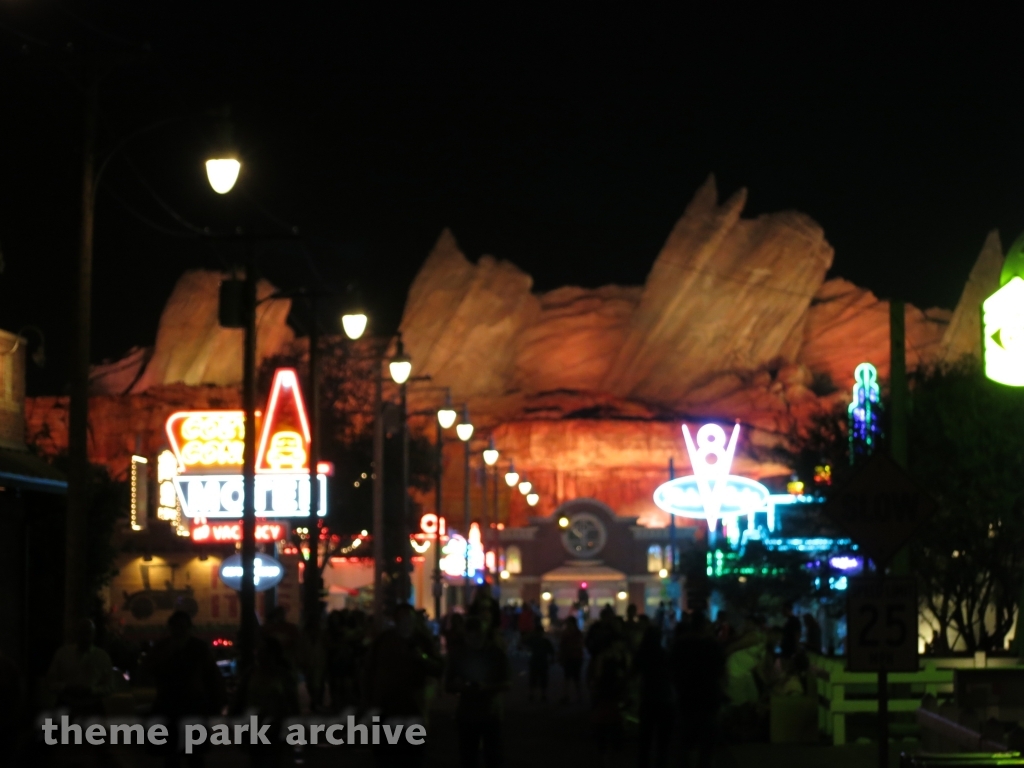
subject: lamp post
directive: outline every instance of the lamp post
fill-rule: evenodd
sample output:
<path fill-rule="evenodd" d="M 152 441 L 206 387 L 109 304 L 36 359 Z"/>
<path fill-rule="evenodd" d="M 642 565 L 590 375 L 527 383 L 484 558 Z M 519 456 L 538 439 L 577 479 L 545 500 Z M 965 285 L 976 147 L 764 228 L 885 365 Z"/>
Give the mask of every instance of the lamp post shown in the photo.
<path fill-rule="evenodd" d="M 435 511 L 438 527 L 436 532 L 433 583 L 432 587 L 434 600 L 435 620 L 440 622 L 442 613 L 443 586 L 441 568 L 441 522 L 443 518 L 442 493 L 444 430 L 450 428 L 458 416 L 452 406 L 450 390 L 446 390 L 445 404 L 437 412 L 436 449 L 435 488 Z"/>
<path fill-rule="evenodd" d="M 304 591 L 304 623 L 309 631 L 314 632 L 318 629 L 321 611 L 320 604 L 320 592 L 323 587 L 319 562 L 319 543 L 321 524 L 319 517 L 320 502 L 319 473 L 318 467 L 321 453 L 320 406 L 320 339 L 318 317 L 318 293 L 312 291 L 309 295 L 310 308 L 308 392 L 310 405 L 308 417 L 310 424 L 310 445 L 309 458 L 311 534 L 309 544 L 309 565 L 305 568 Z M 347 337 L 355 341 L 362 336 L 368 321 L 365 311 L 360 308 L 348 307 L 342 318 L 342 327 Z"/>
<path fill-rule="evenodd" d="M 483 519 L 484 523 L 482 541 L 485 557 L 484 566 L 485 572 L 491 575 L 490 569 L 487 568 L 486 556 L 488 545 L 488 539 L 494 539 L 490 534 L 490 525 L 486 512 L 487 482 L 487 467 L 493 467 L 493 477 L 494 487 L 492 511 L 493 522 L 496 526 L 498 520 L 497 469 L 497 464 L 500 454 L 496 447 L 493 437 L 490 437 L 488 447 L 481 453 L 485 464 L 484 472 L 483 493 L 485 514 Z"/>
<path fill-rule="evenodd" d="M 392 380 L 400 387 L 400 429 L 402 453 L 401 485 L 402 493 L 400 532 L 400 560 L 401 570 L 398 599 L 402 602 L 408 602 L 411 593 L 410 584 L 411 549 L 409 541 L 408 521 L 409 509 L 409 441 L 407 395 L 407 383 L 412 371 L 412 362 L 405 353 L 400 332 L 397 338 L 396 354 L 389 363 L 389 370 Z"/>
<path fill-rule="evenodd" d="M 464 513 L 465 563 L 463 604 L 468 607 L 469 603 L 470 583 L 470 556 L 469 539 L 471 523 L 470 482 L 470 442 L 474 429 L 471 422 L 467 405 L 463 409 L 461 424 L 457 425 L 456 429 L 458 437 L 464 444 Z"/>

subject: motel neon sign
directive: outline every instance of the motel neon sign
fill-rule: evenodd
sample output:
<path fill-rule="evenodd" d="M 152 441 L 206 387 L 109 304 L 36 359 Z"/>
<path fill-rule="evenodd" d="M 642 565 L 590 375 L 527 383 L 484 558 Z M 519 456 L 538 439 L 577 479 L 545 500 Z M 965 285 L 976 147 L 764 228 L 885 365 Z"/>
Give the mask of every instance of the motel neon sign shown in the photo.
<path fill-rule="evenodd" d="M 172 414 L 165 425 L 168 439 L 179 472 L 171 478 L 182 513 L 186 518 L 241 518 L 245 493 L 242 471 L 245 431 L 244 411 L 232 410 L 186 411 Z M 263 518 L 306 517 L 310 515 L 311 486 L 309 468 L 310 428 L 296 370 L 285 368 L 276 370 L 257 445 L 254 506 L 257 516 Z M 326 474 L 318 473 L 318 516 L 326 515 L 327 489 Z"/>

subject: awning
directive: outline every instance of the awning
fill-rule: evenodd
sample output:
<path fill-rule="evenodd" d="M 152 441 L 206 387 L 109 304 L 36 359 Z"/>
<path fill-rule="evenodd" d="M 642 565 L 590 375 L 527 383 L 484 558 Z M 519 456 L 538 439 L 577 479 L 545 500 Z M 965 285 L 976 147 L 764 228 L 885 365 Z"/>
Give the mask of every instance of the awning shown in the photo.
<path fill-rule="evenodd" d="M 624 581 L 628 578 L 625 573 L 607 566 L 596 564 L 585 563 L 567 564 L 554 569 L 541 577 L 541 582 L 571 582 L 586 581 L 590 582 L 609 581 Z"/>
<path fill-rule="evenodd" d="M 49 493 L 63 494 L 67 493 L 67 480 L 62 473 L 28 451 L 0 448 L 0 486 L 4 486 Z"/>

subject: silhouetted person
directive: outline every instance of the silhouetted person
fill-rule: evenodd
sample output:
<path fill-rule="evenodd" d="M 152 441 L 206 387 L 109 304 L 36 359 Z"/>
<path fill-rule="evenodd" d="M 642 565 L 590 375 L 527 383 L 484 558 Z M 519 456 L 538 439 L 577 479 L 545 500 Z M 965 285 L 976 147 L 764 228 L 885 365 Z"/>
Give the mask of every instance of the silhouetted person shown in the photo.
<path fill-rule="evenodd" d="M 661 632 L 657 626 L 649 625 L 644 633 L 634 660 L 633 668 L 639 677 L 639 724 L 638 739 L 639 745 L 638 768 L 648 768 L 653 750 L 657 766 L 666 766 L 672 731 L 672 702 L 668 655 L 662 645 Z"/>
<path fill-rule="evenodd" d="M 712 627 L 702 613 L 694 613 L 678 625 L 671 652 L 672 674 L 678 705 L 681 763 L 684 768 L 689 764 L 690 751 L 698 750 L 698 767 L 705 768 L 710 765 L 716 738 L 717 718 L 723 699 L 722 685 L 725 672 L 725 661 L 722 649 L 714 637 Z"/>
<path fill-rule="evenodd" d="M 533 700 L 535 691 L 538 691 L 542 702 L 546 702 L 549 679 L 549 668 L 555 653 L 554 647 L 541 626 L 537 626 L 527 642 L 527 649 L 529 653 L 528 671 L 529 675 L 529 701 Z"/>
<path fill-rule="evenodd" d="M 281 725 L 288 718 L 299 714 L 297 680 L 294 668 L 290 664 L 280 643 L 273 637 L 264 635 L 256 650 L 254 665 L 243 678 L 239 692 L 239 700 L 241 712 L 257 714 L 260 725 L 272 724 L 266 735 L 272 744 L 250 746 L 250 757 L 253 767 L 280 765 L 285 746 L 280 736 Z"/>
<path fill-rule="evenodd" d="M 822 630 L 820 624 L 810 612 L 803 615 L 803 621 L 806 634 L 805 647 L 808 652 L 817 654 L 821 653 L 822 647 Z"/>
<path fill-rule="evenodd" d="M 192 624 L 190 615 L 178 609 L 168 619 L 169 635 L 154 647 L 152 658 L 153 672 L 156 684 L 156 696 L 153 706 L 153 713 L 166 719 L 171 736 L 166 746 L 168 767 L 178 765 L 181 745 L 177 744 L 180 721 L 186 717 L 206 717 L 220 714 L 226 700 L 224 683 L 208 644 L 192 635 Z M 200 747 L 188 757 L 190 765 L 203 766 L 203 755 Z"/>
<path fill-rule="evenodd" d="M 564 684 L 563 701 L 568 701 L 570 683 L 574 688 L 574 697 L 576 702 L 580 702 L 580 685 L 581 671 L 584 658 L 584 637 L 578 626 L 576 617 L 571 615 L 564 623 L 559 643 L 558 654 L 559 662 L 563 669 Z"/>
<path fill-rule="evenodd" d="M 384 631 L 376 638 L 369 651 L 366 668 L 368 704 L 379 712 L 382 722 L 393 720 L 423 723 L 425 718 L 425 700 L 424 691 L 428 677 L 440 675 L 440 660 L 430 642 L 417 633 L 415 612 L 412 606 L 400 603 L 394 610 L 394 626 Z M 423 761 L 424 747 L 409 744 L 403 737 L 396 745 L 383 744 L 373 749 L 378 766 L 415 766 Z"/>
<path fill-rule="evenodd" d="M 463 768 L 477 768 L 480 764 L 481 747 L 486 768 L 501 768 L 503 761 L 501 738 L 501 695 L 509 686 L 509 670 L 507 657 L 503 650 L 484 635 L 479 617 L 471 616 L 465 624 L 465 643 L 450 657 L 446 687 L 448 691 L 459 695 L 457 718 L 460 757 Z"/>
<path fill-rule="evenodd" d="M 89 619 L 83 619 L 78 625 L 75 642 L 64 645 L 54 655 L 47 676 L 47 684 L 59 707 L 66 707 L 72 717 L 103 714 L 102 698 L 113 691 L 113 665 L 109 655 L 95 644 L 95 625 Z"/>
<path fill-rule="evenodd" d="M 780 646 L 780 655 L 783 660 L 791 658 L 796 652 L 799 646 L 801 631 L 801 623 L 794 613 L 793 608 L 793 601 L 785 603 L 783 609 L 785 620 L 782 629 L 782 636 Z"/>

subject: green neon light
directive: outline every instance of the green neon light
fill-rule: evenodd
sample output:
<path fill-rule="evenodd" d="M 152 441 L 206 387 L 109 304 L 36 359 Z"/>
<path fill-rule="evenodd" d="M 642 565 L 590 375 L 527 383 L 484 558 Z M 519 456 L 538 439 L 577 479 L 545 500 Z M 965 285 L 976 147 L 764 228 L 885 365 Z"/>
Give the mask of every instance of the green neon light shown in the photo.
<path fill-rule="evenodd" d="M 1012 276 L 1002 287 L 982 303 L 983 353 L 985 374 L 989 379 L 1009 386 L 1024 387 L 1024 280 L 1019 276 Z"/>

